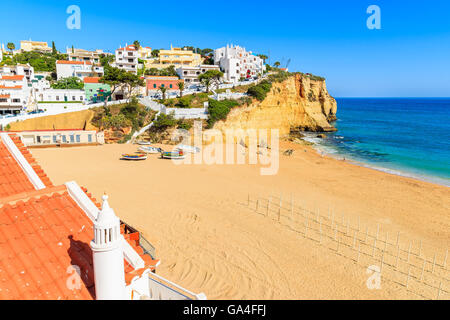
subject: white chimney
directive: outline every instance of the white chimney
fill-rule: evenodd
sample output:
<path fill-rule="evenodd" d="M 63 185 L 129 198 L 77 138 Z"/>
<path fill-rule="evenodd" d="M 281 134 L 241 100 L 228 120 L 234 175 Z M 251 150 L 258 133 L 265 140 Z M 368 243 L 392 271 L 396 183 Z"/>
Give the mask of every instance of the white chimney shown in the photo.
<path fill-rule="evenodd" d="M 123 246 L 122 248 L 123 238 L 120 232 L 120 220 L 115 214 L 113 210 L 107 202 L 108 196 L 104 194 L 102 207 L 94 224 L 94 238 L 91 242 L 91 246 L 93 253 L 93 261 L 96 300 L 120 300 L 125 299 L 125 286 L 124 263 Z"/>

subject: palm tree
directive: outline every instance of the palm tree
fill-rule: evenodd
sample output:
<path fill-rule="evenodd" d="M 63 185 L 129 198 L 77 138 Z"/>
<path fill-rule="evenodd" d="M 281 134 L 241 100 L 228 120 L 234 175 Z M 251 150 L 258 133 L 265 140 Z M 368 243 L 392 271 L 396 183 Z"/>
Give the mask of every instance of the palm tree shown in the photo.
<path fill-rule="evenodd" d="M 180 93 L 180 99 L 183 96 L 183 92 L 185 87 L 184 81 L 180 81 L 177 83 Z"/>
<path fill-rule="evenodd" d="M 134 47 L 135 45 L 136 50 L 139 50 L 140 46 L 140 42 L 137 40 L 136 39 L 133 43 Z"/>
<path fill-rule="evenodd" d="M 167 88 L 161 85 L 159 88 L 158 88 L 162 95 L 162 100 L 165 100 L 166 98 L 166 94 Z"/>
<path fill-rule="evenodd" d="M 259 57 L 263 60 L 264 64 L 265 62 L 268 58 L 269 57 L 263 54 L 258 54 L 258 58 Z"/>
<path fill-rule="evenodd" d="M 278 68 L 280 66 L 280 62 L 276 61 L 274 64 L 274 66 Z"/>
<path fill-rule="evenodd" d="M 15 48 L 15 44 L 11 42 L 10 41 L 7 45 L 7 48 L 12 51 L 10 52 L 13 53 L 13 51 Z"/>

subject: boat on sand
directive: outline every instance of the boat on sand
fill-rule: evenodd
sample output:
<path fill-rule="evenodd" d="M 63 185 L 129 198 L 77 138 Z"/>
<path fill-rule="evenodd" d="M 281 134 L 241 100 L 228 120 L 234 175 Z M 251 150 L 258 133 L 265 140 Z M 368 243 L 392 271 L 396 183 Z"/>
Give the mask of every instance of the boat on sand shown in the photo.
<path fill-rule="evenodd" d="M 183 151 L 178 149 L 174 151 L 164 152 L 161 153 L 161 157 L 164 159 L 184 159 L 185 157 L 185 155 Z"/>
<path fill-rule="evenodd" d="M 139 160 L 143 160 L 147 159 L 147 155 L 142 153 L 138 153 L 140 154 L 122 154 L 121 160 L 132 160 L 136 161 Z"/>
<path fill-rule="evenodd" d="M 153 154 L 160 153 L 164 151 L 160 148 L 151 146 L 142 146 L 138 148 L 139 151 L 144 153 Z"/>

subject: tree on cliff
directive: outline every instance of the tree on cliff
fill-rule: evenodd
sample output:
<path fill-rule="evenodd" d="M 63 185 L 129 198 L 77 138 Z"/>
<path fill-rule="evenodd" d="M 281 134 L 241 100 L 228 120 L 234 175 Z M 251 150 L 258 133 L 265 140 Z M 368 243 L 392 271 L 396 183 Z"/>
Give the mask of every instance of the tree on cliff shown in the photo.
<path fill-rule="evenodd" d="M 212 83 L 216 83 L 218 84 L 220 80 L 223 76 L 223 72 L 222 72 L 218 70 L 210 70 L 200 75 L 199 76 L 198 78 L 202 84 L 206 86 L 206 90 L 207 94 L 209 92 L 209 88 Z"/>
<path fill-rule="evenodd" d="M 180 81 L 177 83 L 180 93 L 180 98 L 183 97 L 183 93 L 184 89 L 185 86 L 184 81 Z"/>
<path fill-rule="evenodd" d="M 11 42 L 10 41 L 7 45 L 7 47 L 11 52 L 12 54 L 14 49 L 15 51 L 15 44 Z"/>
<path fill-rule="evenodd" d="M 157 89 L 161 92 L 162 96 L 162 97 L 163 102 L 166 98 L 166 94 L 167 88 L 163 86 L 161 86 Z"/>
<path fill-rule="evenodd" d="M 276 61 L 274 64 L 274 66 L 278 68 L 280 66 L 280 62 Z"/>
<path fill-rule="evenodd" d="M 52 41 L 52 55 L 56 55 L 57 53 L 56 47 L 54 41 Z"/>

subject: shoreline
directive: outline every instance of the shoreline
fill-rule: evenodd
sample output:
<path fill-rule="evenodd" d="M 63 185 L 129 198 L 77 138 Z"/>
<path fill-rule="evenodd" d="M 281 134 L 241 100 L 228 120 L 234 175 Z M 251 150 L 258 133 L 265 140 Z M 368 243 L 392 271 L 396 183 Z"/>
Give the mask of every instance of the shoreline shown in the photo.
<path fill-rule="evenodd" d="M 346 158 L 344 154 L 340 154 L 338 148 L 334 148 L 331 146 L 327 146 L 320 144 L 320 140 L 323 138 L 305 137 L 309 140 L 302 139 L 312 144 L 311 148 L 315 150 L 319 155 L 323 154 L 334 159 L 351 163 L 358 166 L 375 170 L 381 172 L 398 176 L 403 177 L 414 179 L 419 181 L 426 182 L 446 187 L 450 187 L 450 179 L 445 178 L 433 175 L 416 172 L 411 172 L 406 169 L 404 170 L 380 166 L 375 165 L 368 162 L 364 162 L 364 160 L 356 159 L 351 156 L 351 154 L 347 154 L 348 158 Z M 338 151 L 334 153 L 326 151 L 328 149 L 332 149 Z M 308 134 L 315 135 L 320 134 L 318 133 L 307 132 Z M 314 141 L 317 140 L 318 142 Z"/>

